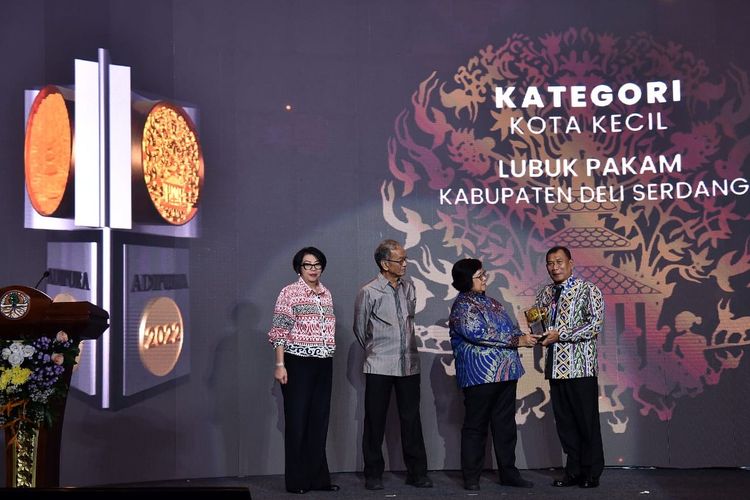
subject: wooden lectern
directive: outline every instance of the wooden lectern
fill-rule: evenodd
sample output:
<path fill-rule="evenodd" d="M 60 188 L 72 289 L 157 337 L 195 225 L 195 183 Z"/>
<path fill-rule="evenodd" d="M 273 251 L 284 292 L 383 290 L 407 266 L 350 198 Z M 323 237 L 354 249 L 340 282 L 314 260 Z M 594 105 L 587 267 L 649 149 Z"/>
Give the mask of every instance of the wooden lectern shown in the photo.
<path fill-rule="evenodd" d="M 51 298 L 41 291 L 26 286 L 7 286 L 0 289 L 0 336 L 3 340 L 32 341 L 41 337 L 55 338 L 59 331 L 63 331 L 75 342 L 98 338 L 108 327 L 109 314 L 99 307 L 88 302 L 53 302 Z M 34 487 L 47 488 L 59 486 L 60 450 L 65 398 L 54 407 L 56 417 L 51 427 L 31 428 L 23 440 L 6 428 L 5 432 L 6 442 L 6 487 Z M 61 377 L 65 384 L 66 397 L 72 373 L 72 366 L 68 366 Z"/>

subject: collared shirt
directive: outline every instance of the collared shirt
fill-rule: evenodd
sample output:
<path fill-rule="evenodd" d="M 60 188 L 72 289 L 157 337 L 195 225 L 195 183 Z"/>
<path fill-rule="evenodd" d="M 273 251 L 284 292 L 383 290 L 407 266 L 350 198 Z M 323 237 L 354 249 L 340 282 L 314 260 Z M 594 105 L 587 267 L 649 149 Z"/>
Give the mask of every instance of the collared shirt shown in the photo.
<path fill-rule="evenodd" d="M 284 352 L 298 356 L 324 358 L 333 357 L 335 350 L 335 319 L 332 298 L 327 288 L 320 284 L 317 292 L 310 288 L 301 277 L 297 282 L 290 284 L 282 289 L 277 299 L 273 314 L 272 327 L 268 334 L 269 341 L 274 347 L 283 346 Z"/>
<path fill-rule="evenodd" d="M 463 388 L 478 385 L 519 379 L 524 373 L 518 350 L 519 337 L 523 334 L 512 320 L 503 306 L 497 301 L 481 293 L 469 291 L 459 293 L 452 306 L 449 321 L 449 332 L 456 365 L 456 376 L 459 386 Z"/>
<path fill-rule="evenodd" d="M 592 283 L 571 275 L 565 282 L 555 307 L 554 320 L 550 327 L 559 330 L 559 341 L 547 347 L 545 377 L 551 379 L 565 379 L 598 376 L 597 345 L 596 341 L 603 328 L 605 306 L 603 296 L 599 288 Z M 536 304 L 544 308 L 551 308 L 555 294 L 554 284 L 549 284 L 542 288 L 536 296 Z"/>
<path fill-rule="evenodd" d="M 414 320 L 416 305 L 416 297 L 415 288 L 411 280 L 402 278 L 397 283 L 395 289 L 383 275 L 379 275 L 361 288 L 356 299 L 353 330 L 358 341 L 365 350 L 364 373 L 397 376 L 407 376 L 420 373 L 420 363 L 414 327 Z"/>

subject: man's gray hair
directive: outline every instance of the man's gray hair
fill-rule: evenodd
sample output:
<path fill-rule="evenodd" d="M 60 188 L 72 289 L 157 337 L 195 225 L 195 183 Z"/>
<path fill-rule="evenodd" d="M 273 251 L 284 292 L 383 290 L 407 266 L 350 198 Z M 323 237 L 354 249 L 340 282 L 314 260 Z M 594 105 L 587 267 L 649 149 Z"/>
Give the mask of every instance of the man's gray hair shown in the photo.
<path fill-rule="evenodd" d="M 374 258 L 378 269 L 382 269 L 381 265 L 381 261 L 386 260 L 390 257 L 391 252 L 395 250 L 398 247 L 403 246 L 398 242 L 391 239 L 386 239 L 381 242 L 376 249 L 374 254 Z"/>

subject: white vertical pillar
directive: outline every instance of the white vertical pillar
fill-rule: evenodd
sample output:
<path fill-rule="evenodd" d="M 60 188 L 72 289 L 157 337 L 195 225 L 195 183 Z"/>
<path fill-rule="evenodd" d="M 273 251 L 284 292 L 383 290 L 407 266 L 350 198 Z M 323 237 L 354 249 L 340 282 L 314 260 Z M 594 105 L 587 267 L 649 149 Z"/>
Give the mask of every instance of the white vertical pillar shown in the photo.
<path fill-rule="evenodd" d="M 101 142 L 99 122 L 100 117 L 99 110 L 99 63 L 75 59 L 75 117 L 74 124 L 75 198 L 75 225 L 81 227 L 101 227 L 104 222 L 101 217 L 101 207 L 103 194 L 100 189 L 101 178 L 100 151 Z"/>
<path fill-rule="evenodd" d="M 109 222 L 108 226 L 114 229 L 132 229 L 131 168 L 131 93 L 130 67 L 110 65 L 109 70 L 109 204 Z"/>

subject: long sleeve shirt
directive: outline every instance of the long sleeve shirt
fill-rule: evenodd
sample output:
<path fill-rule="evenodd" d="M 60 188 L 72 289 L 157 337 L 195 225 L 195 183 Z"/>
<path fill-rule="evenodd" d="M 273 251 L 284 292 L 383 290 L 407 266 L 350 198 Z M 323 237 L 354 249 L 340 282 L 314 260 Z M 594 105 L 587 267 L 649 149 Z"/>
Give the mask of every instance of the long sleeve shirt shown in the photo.
<path fill-rule="evenodd" d="M 545 285 L 536 296 L 536 305 L 552 310 L 553 322 L 548 326 L 559 331 L 559 340 L 547 347 L 545 377 L 549 379 L 565 379 L 598 376 L 598 368 L 597 337 L 603 329 L 605 303 L 600 289 L 592 283 L 571 275 L 564 283 L 558 301 L 554 303 L 555 292 L 553 284 Z"/>
<path fill-rule="evenodd" d="M 517 380 L 525 373 L 517 350 L 520 337 L 522 333 L 499 302 L 481 293 L 469 291 L 459 293 L 452 306 L 449 321 L 449 330 L 456 366 L 456 375 L 459 386 L 463 388 L 488 383 Z"/>
<path fill-rule="evenodd" d="M 328 289 L 321 284 L 317 292 L 311 288 L 301 279 L 283 288 L 278 297 L 275 305 L 271 329 L 268 333 L 268 338 L 274 347 L 283 346 L 284 352 L 298 356 L 323 358 L 332 357 L 335 351 L 335 318 L 332 298 Z"/>
<path fill-rule="evenodd" d="M 394 288 L 383 275 L 379 275 L 361 288 L 356 299 L 353 329 L 358 342 L 365 349 L 364 373 L 394 376 L 408 376 L 420 373 L 420 363 L 414 325 L 416 302 L 415 288 L 411 280 L 403 278 L 399 280 Z"/>

